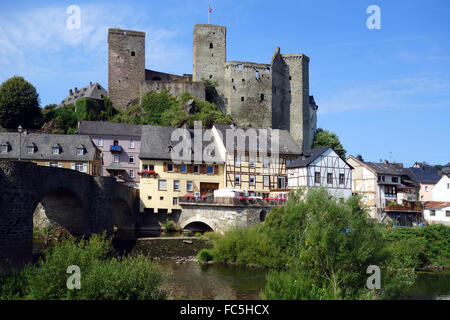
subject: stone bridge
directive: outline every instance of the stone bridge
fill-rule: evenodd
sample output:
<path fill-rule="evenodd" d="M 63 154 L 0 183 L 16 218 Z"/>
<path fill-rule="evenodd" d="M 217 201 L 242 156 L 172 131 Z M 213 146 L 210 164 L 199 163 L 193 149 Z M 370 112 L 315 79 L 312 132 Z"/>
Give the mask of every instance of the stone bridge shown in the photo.
<path fill-rule="evenodd" d="M 95 177 L 69 169 L 56 168 L 40 166 L 30 162 L 6 161 L 0 161 L 0 273 L 7 268 L 5 260 L 9 260 L 12 266 L 20 266 L 24 263 L 31 260 L 32 252 L 33 224 L 43 224 L 47 222 L 64 228 L 74 235 L 87 235 L 104 231 L 111 233 L 115 227 L 119 229 L 134 229 L 139 209 L 139 191 L 117 183 L 113 177 Z"/>

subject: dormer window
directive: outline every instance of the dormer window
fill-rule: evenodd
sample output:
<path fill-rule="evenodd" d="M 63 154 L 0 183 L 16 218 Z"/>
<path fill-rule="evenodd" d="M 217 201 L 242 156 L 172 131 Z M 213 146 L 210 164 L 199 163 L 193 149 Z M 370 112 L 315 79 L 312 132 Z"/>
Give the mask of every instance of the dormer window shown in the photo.
<path fill-rule="evenodd" d="M 85 153 L 85 147 L 82 145 L 81 145 L 77 147 L 77 155 L 84 155 Z"/>
<path fill-rule="evenodd" d="M 33 146 L 27 146 L 27 153 L 29 154 L 33 154 L 35 151 L 35 147 Z"/>
<path fill-rule="evenodd" d="M 59 154 L 60 154 L 60 146 L 58 145 L 56 145 L 52 147 L 52 154 L 56 155 Z"/>
<path fill-rule="evenodd" d="M 4 144 L 0 146 L 0 152 L 4 153 L 8 152 L 8 148 L 9 149 L 7 144 Z"/>

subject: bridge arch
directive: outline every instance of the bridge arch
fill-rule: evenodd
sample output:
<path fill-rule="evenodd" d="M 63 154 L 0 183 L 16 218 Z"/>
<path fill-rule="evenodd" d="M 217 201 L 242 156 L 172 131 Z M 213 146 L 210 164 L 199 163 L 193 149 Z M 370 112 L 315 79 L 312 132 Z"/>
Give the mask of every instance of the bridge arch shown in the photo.
<path fill-rule="evenodd" d="M 191 217 L 185 220 L 180 223 L 181 228 L 184 229 L 189 225 L 196 224 L 200 224 L 200 223 L 205 225 L 213 231 L 217 231 L 218 227 L 216 223 L 213 221 L 204 217 L 198 216 L 193 216 L 195 217 Z"/>

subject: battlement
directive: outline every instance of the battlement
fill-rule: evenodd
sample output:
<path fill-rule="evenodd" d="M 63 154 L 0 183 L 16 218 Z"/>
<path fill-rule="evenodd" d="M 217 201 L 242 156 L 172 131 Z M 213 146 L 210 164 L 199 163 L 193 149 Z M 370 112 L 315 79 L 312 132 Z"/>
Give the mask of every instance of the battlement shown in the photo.
<path fill-rule="evenodd" d="M 231 68 L 240 70 L 247 69 L 257 70 L 264 71 L 270 70 L 271 66 L 270 64 L 266 64 L 250 62 L 238 61 L 227 61 L 225 64 L 225 68 Z"/>
<path fill-rule="evenodd" d="M 135 37 L 140 37 L 145 38 L 145 32 L 136 31 L 130 30 L 126 30 L 115 28 L 109 28 L 108 31 L 108 36 L 113 35 L 121 35 Z"/>
<path fill-rule="evenodd" d="M 281 57 L 285 60 L 300 60 L 304 59 L 308 62 L 310 61 L 309 57 L 303 54 L 281 54 Z"/>

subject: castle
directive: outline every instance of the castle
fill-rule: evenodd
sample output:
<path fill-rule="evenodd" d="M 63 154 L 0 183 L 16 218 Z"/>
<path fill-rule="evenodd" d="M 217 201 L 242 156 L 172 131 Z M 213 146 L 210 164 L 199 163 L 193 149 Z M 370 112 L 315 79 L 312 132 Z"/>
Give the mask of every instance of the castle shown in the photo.
<path fill-rule="evenodd" d="M 145 69 L 145 32 L 116 29 L 109 29 L 108 38 L 108 95 L 116 108 L 122 109 L 138 103 L 147 91 L 167 89 L 174 95 L 187 91 L 196 98 L 212 100 L 224 113 L 230 114 L 237 125 L 262 128 L 269 127 L 289 130 L 291 135 L 304 152 L 311 148 L 317 124 L 317 107 L 312 96 L 309 95 L 309 58 L 302 54 L 282 54 L 277 46 L 269 64 L 226 60 L 226 27 L 207 24 L 198 24 L 194 26 L 193 45 L 193 74 L 175 75 Z M 206 87 L 205 80 L 215 84 L 214 88 Z"/>

